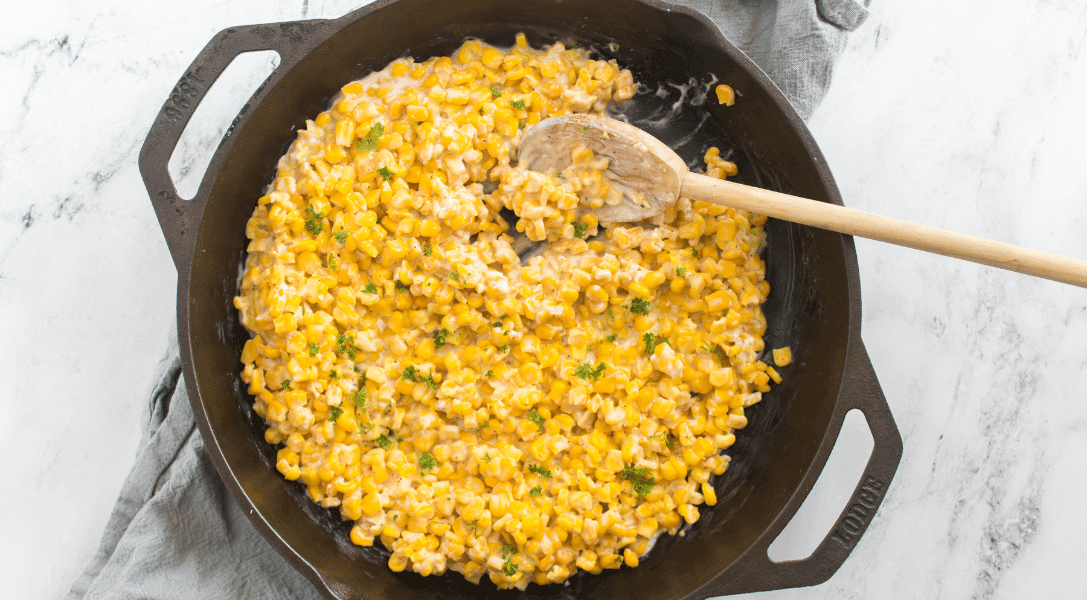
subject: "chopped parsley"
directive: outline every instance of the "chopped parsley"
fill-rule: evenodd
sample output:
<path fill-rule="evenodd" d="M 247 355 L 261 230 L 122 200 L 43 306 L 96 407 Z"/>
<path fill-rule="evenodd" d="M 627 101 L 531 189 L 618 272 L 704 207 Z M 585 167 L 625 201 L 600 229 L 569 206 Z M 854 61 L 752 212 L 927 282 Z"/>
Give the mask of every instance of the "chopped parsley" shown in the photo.
<path fill-rule="evenodd" d="M 497 321 L 493 323 L 492 322 L 492 327 L 495 328 L 500 328 L 502 327 L 502 323 L 501 321 Z"/>
<path fill-rule="evenodd" d="M 611 309 L 609 308 L 608 308 L 605 313 L 608 317 L 613 319 L 615 318 L 613 313 Z"/>
<path fill-rule="evenodd" d="M 374 424 L 372 423 L 365 423 L 367 424 L 362 424 L 360 427 L 364 433 L 368 433 L 374 429 Z"/>
<path fill-rule="evenodd" d="M 489 427 L 489 419 L 485 420 L 483 424 L 479 425 L 475 430 L 478 434 L 482 429 Z"/>
<path fill-rule="evenodd" d="M 363 291 L 369 294 L 378 294 L 378 288 L 374 282 L 370 282 L 364 286 Z"/>
<path fill-rule="evenodd" d="M 357 143 L 356 148 L 359 152 L 366 151 L 372 151 L 376 149 L 378 145 L 380 137 L 384 134 L 385 129 L 383 124 L 377 123 L 371 127 L 366 136 L 364 137 Z"/>
<path fill-rule="evenodd" d="M 396 284 L 396 288 L 397 292 L 402 293 L 408 292 L 409 290 L 409 286 L 398 281 Z"/>
<path fill-rule="evenodd" d="M 489 370 L 485 373 L 485 377 L 489 378 L 493 378 L 494 376 L 493 370 Z"/>
<path fill-rule="evenodd" d="M 560 172 L 556 174 L 556 177 L 560 179 L 565 179 L 565 177 L 563 173 Z"/>
<path fill-rule="evenodd" d="M 526 110 L 526 103 L 524 99 L 520 99 L 510 102 L 510 105 L 514 108 L 520 110 Z"/>
<path fill-rule="evenodd" d="M 375 442 L 378 446 L 387 451 L 393 446 L 393 443 L 386 435 L 382 434 Z"/>
<path fill-rule="evenodd" d="M 667 344 L 670 342 L 665 338 L 648 332 L 642 335 L 642 339 L 645 344 L 645 353 L 650 355 L 654 353 L 657 346 L 663 343 Z"/>
<path fill-rule="evenodd" d="M 610 343 L 614 343 L 616 340 L 618 335 L 617 333 L 613 333 L 606 337 L 606 341 Z"/>
<path fill-rule="evenodd" d="M 308 205 L 306 211 L 305 230 L 313 235 L 319 235 L 323 228 L 323 223 L 321 219 L 324 217 L 324 213 L 315 211 L 312 205 Z"/>
<path fill-rule="evenodd" d="M 369 398 L 369 391 L 365 387 L 362 387 L 352 394 L 351 398 L 355 403 L 357 408 L 365 405 Z"/>
<path fill-rule="evenodd" d="M 438 385 L 435 381 L 432 374 L 424 374 L 413 366 L 408 366 L 403 371 L 401 377 L 402 380 L 418 383 L 427 383 L 431 389 L 437 389 Z"/>
<path fill-rule="evenodd" d="M 719 363 L 724 366 L 726 356 L 724 350 L 717 346 L 710 347 L 708 343 L 703 342 L 702 349 L 714 355 Z"/>
<path fill-rule="evenodd" d="M 356 359 L 356 354 L 359 349 L 355 345 L 355 339 L 349 336 L 342 334 L 338 334 L 336 337 L 336 349 L 338 353 L 345 354 L 352 360 Z"/>
<path fill-rule="evenodd" d="M 339 269 L 339 262 L 336 253 L 330 252 L 327 256 L 327 264 L 328 268 L 334 271 Z"/>
<path fill-rule="evenodd" d="M 552 479 L 552 474 L 550 470 L 537 465 L 529 465 L 529 471 L 536 474 L 548 479 Z"/>
<path fill-rule="evenodd" d="M 688 271 L 689 270 L 685 267 L 678 267 L 680 268 L 676 268 L 676 276 L 678 277 L 682 277 L 686 275 Z"/>
<path fill-rule="evenodd" d="M 507 559 L 502 568 L 502 572 L 504 576 L 511 577 L 516 576 L 519 570 L 518 566 L 512 562 L 512 557 Z"/>
<path fill-rule="evenodd" d="M 472 521 L 465 523 L 466 527 L 471 527 L 472 529 L 473 536 L 478 535 L 478 525 L 479 519 L 477 519 Z"/>
<path fill-rule="evenodd" d="M 648 315 L 650 308 L 650 301 L 635 297 L 627 307 L 632 313 L 644 315 Z"/>
<path fill-rule="evenodd" d="M 291 381 L 288 379 L 286 379 L 281 382 L 281 387 L 285 389 L 290 390 L 291 388 Z"/>
<path fill-rule="evenodd" d="M 429 244 L 424 246 L 423 252 L 425 256 L 431 256 L 433 251 L 432 247 Z"/>
<path fill-rule="evenodd" d="M 505 352 L 509 350 L 509 343 L 504 343 L 503 345 L 499 347 L 499 352 Z"/>
<path fill-rule="evenodd" d="M 459 274 L 455 272 L 451 272 L 449 275 L 450 278 L 455 281 L 459 281 Z"/>
<path fill-rule="evenodd" d="M 391 171 L 390 171 L 386 165 L 377 170 L 377 172 L 386 182 L 390 181 L 393 175 Z"/>
<path fill-rule="evenodd" d="M 540 433 L 544 432 L 543 424 L 545 420 L 539 413 L 537 408 L 533 407 L 527 414 L 527 418 L 537 425 Z"/>
<path fill-rule="evenodd" d="M 435 339 L 435 350 L 439 349 L 446 345 L 448 341 L 448 337 L 451 332 L 448 328 L 443 327 L 439 331 Z"/>
<path fill-rule="evenodd" d="M 332 406 L 334 407 L 330 407 L 330 414 L 329 421 L 335 421 L 341 417 L 344 413 L 344 411 L 341 407 L 337 406 Z"/>
<path fill-rule="evenodd" d="M 340 243 L 344 243 L 348 236 L 347 230 L 342 229 L 335 232 L 333 236 L 336 241 Z"/>
<path fill-rule="evenodd" d="M 432 453 L 428 451 L 424 451 L 420 456 L 418 460 L 418 467 L 421 473 L 422 472 L 433 470 L 437 467 L 437 460 Z"/>
<path fill-rule="evenodd" d="M 542 494 L 542 485 L 537 485 L 529 490 L 529 494 L 534 497 L 540 497 Z"/>
<path fill-rule="evenodd" d="M 636 467 L 626 466 L 619 474 L 621 478 L 631 481 L 634 493 L 639 497 L 643 497 L 651 492 L 655 483 L 655 478 L 651 475 L 648 467 Z"/>
<path fill-rule="evenodd" d="M 524 129 L 524 121 L 519 121 L 518 124 L 518 129 Z"/>
<path fill-rule="evenodd" d="M 434 379 L 433 374 L 429 374 L 424 377 L 420 375 L 419 381 L 428 385 L 432 389 L 437 389 L 438 385 Z"/>
<path fill-rule="evenodd" d="M 695 258 L 699 257 L 699 253 L 697 248 L 692 247 L 691 250 L 691 252 L 692 256 L 697 257 Z"/>
<path fill-rule="evenodd" d="M 312 342 L 308 344 L 308 357 L 316 357 L 319 351 L 318 346 Z"/>
<path fill-rule="evenodd" d="M 601 362 L 594 368 L 588 362 L 578 366 L 574 371 L 574 375 L 585 380 L 592 378 L 595 383 L 604 372 L 606 368 L 606 363 Z"/>
<path fill-rule="evenodd" d="M 516 546 L 507 544 L 503 544 L 501 556 L 504 560 L 508 558 L 514 554 L 516 554 Z"/>
<path fill-rule="evenodd" d="M 330 370 L 330 378 L 335 379 L 339 379 L 339 374 L 335 369 L 331 369 L 333 370 Z"/>
<path fill-rule="evenodd" d="M 498 98 L 503 93 L 498 89 L 497 85 L 491 85 L 490 87 L 490 91 L 491 93 L 493 98 Z"/>
<path fill-rule="evenodd" d="M 584 223 L 573 223 L 574 230 L 574 234 L 575 238 L 582 239 L 584 238 L 587 232 L 588 228 L 588 224 Z"/>

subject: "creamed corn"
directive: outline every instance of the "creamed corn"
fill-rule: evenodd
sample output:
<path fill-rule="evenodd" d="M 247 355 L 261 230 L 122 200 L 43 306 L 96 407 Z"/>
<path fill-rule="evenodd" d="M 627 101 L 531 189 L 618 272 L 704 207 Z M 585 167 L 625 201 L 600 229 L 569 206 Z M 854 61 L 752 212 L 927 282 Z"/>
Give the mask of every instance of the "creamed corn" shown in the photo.
<path fill-rule="evenodd" d="M 392 553 L 388 567 L 427 575 L 456 570 L 475 583 L 485 575 L 503 589 L 564 581 L 574 573 L 637 565 L 658 535 L 699 520 L 699 505 L 717 503 L 710 477 L 728 468 L 726 450 L 746 423 L 745 408 L 759 401 L 777 372 L 760 361 L 766 324 L 760 306 L 769 292 L 758 251 L 764 245 L 763 217 L 684 199 L 652 222 L 604 227 L 585 210 L 609 195 L 599 164 L 587 149 L 576 151 L 571 169 L 550 177 L 516 167 L 517 144 L 524 130 L 547 117 L 575 112 L 601 114 L 610 101 L 631 99 L 637 87 L 629 71 L 558 44 L 536 51 L 519 35 L 513 48 L 501 50 L 470 39 L 451 56 L 415 62 L 408 57 L 342 89 L 332 106 L 299 132 L 247 226 L 249 256 L 236 306 L 252 337 L 242 349 L 243 377 L 267 426 L 266 441 L 279 445 L 276 468 L 288 479 L 302 482 L 313 501 L 355 522 L 350 538 L 362 546 L 379 539 Z M 523 263 L 511 247 L 510 226 L 550 245 Z M 737 171 L 712 148 L 705 156 L 708 174 L 722 178 Z M 786 348 L 773 352 L 779 367 L 791 360 Z M 512 225 L 498 214 L 504 206 L 519 215 Z"/>

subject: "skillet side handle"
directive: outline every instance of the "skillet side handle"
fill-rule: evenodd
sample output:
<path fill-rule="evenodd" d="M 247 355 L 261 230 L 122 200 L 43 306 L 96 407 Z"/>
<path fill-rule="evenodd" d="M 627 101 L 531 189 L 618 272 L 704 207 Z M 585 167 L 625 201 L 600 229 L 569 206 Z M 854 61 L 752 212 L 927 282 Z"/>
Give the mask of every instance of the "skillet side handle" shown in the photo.
<path fill-rule="evenodd" d="M 174 262 L 180 273 L 190 262 L 196 234 L 204 209 L 210 183 L 205 175 L 192 201 L 180 198 L 168 171 L 168 162 L 186 126 L 208 91 L 231 62 L 239 55 L 250 51 L 273 50 L 280 54 L 280 63 L 254 94 L 261 94 L 308 50 L 309 40 L 315 38 L 314 29 L 329 22 L 322 20 L 305 21 L 233 27 L 222 30 L 214 36 L 197 56 L 175 86 L 153 122 L 139 156 L 140 171 Z M 235 123 L 257 103 L 249 102 L 244 106 Z"/>
<path fill-rule="evenodd" d="M 799 508 L 802 500 L 796 502 L 791 514 L 783 515 L 771 530 L 761 539 L 730 569 L 708 584 L 699 594 L 706 597 L 811 586 L 825 582 L 838 571 L 870 524 L 885 495 L 900 462 L 903 450 L 902 440 L 863 344 L 859 340 L 851 345 L 850 356 L 841 390 L 844 407 L 835 420 L 835 440 L 840 433 L 845 413 L 855 408 L 862 411 L 870 428 L 874 443 L 871 456 L 849 502 L 825 538 L 810 556 L 802 560 L 775 562 L 769 559 L 767 549 Z"/>

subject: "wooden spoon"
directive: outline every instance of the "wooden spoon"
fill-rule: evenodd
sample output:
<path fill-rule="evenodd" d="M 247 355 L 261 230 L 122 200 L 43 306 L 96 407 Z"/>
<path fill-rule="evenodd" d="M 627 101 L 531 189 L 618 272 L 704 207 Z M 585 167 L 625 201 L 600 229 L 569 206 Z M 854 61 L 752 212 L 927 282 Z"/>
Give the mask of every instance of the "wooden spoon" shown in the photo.
<path fill-rule="evenodd" d="M 605 174 L 614 188 L 621 192 L 621 198 L 592 211 L 601 222 L 627 222 L 643 220 L 663 212 L 681 197 L 713 203 L 796 223 L 926 251 L 1087 288 L 1087 262 L 869 213 L 861 211 L 691 173 L 677 154 L 651 135 L 635 127 L 610 118 L 576 114 L 545 119 L 526 131 L 520 143 L 519 164 L 533 171 L 554 174 L 570 166 L 572 151 L 579 146 L 589 147 L 598 158 L 610 159 Z"/>

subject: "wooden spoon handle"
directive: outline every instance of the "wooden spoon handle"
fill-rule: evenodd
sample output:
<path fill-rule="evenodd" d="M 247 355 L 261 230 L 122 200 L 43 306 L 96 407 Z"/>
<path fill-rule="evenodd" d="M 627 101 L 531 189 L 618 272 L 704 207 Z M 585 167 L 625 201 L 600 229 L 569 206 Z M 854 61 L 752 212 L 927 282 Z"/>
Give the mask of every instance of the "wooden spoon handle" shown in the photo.
<path fill-rule="evenodd" d="M 1087 288 L 1087 262 L 1003 243 L 873 214 L 828 203 L 820 202 L 687 172 L 683 178 L 681 196 L 694 200 L 700 200 L 823 229 L 903 246 Z"/>

